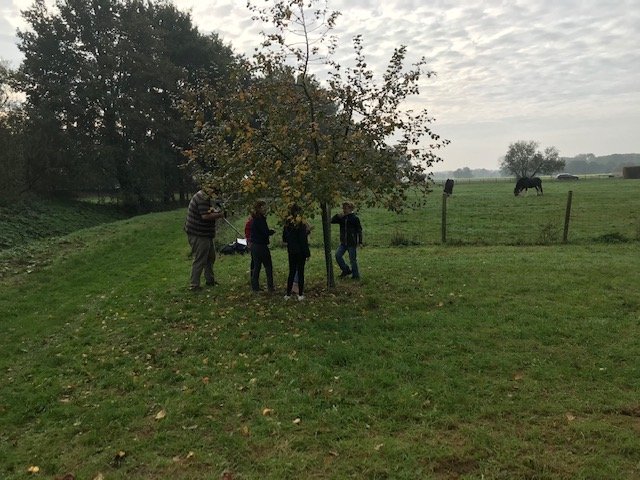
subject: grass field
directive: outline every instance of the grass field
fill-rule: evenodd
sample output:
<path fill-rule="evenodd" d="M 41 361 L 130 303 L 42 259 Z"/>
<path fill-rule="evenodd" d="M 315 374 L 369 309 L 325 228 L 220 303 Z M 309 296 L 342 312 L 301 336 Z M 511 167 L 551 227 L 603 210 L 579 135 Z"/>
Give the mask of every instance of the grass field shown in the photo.
<path fill-rule="evenodd" d="M 339 281 L 336 291 L 326 292 L 322 252 L 315 247 L 310 261 L 306 302 L 287 303 L 278 295 L 253 295 L 248 288 L 248 257 L 221 257 L 215 266 L 220 285 L 195 295 L 186 290 L 189 266 L 182 211 L 146 215 L 77 232 L 24 249 L 0 251 L 0 263 L 8 274 L 0 282 L 0 372 L 0 479 L 24 479 L 33 465 L 44 479 L 72 473 L 78 478 L 133 479 L 205 479 L 364 478 L 371 479 L 462 478 L 509 479 L 638 478 L 640 474 L 640 341 L 640 259 L 637 234 L 639 183 L 603 180 L 573 184 L 575 213 L 568 246 L 536 239 L 552 212 L 559 211 L 562 226 L 568 184 L 545 184 L 545 197 L 513 198 L 512 186 L 474 184 L 455 189 L 449 205 L 452 245 L 439 245 L 439 195 L 434 195 L 433 208 L 398 216 L 375 210 L 361 212 L 367 245 L 359 252 L 363 282 Z M 276 282 L 282 291 L 286 267 L 285 251 L 273 246 Z M 394 236 L 409 239 L 415 246 L 393 248 Z M 529 219 L 528 230 L 512 225 L 522 216 Z M 221 231 L 222 242 L 236 236 L 228 229 Z M 15 257 L 31 254 L 28 266 Z"/>

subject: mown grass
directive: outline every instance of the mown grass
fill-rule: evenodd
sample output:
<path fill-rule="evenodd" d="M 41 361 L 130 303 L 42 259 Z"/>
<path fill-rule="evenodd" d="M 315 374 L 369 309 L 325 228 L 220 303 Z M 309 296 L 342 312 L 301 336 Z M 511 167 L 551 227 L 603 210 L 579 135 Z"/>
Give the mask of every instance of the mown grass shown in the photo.
<path fill-rule="evenodd" d="M 174 478 L 185 479 L 220 478 L 224 471 L 236 479 L 329 478 L 634 478 L 640 475 L 638 433 L 640 429 L 640 371 L 636 360 L 640 352 L 640 259 L 637 242 L 515 246 L 504 245 L 387 247 L 385 238 L 390 229 L 376 224 L 386 215 L 375 210 L 361 213 L 370 244 L 360 251 L 363 281 L 340 281 L 335 291 L 325 291 L 323 254 L 315 248 L 310 259 L 307 301 L 288 303 L 279 295 L 253 295 L 248 289 L 248 257 L 221 257 L 215 266 L 220 286 L 194 295 L 186 290 L 189 265 L 187 244 L 182 230 L 183 210 L 143 216 L 74 233 L 42 249 L 47 262 L 0 280 L 0 368 L 4 378 L 0 393 L 0 478 L 25 478 L 28 466 L 37 465 L 43 477 L 52 478 L 71 471 L 78 478 Z M 284 250 L 273 247 L 277 286 L 283 289 L 286 265 Z M 421 235 L 422 224 L 406 224 L 408 235 Z M 236 236 L 226 229 L 220 239 Z"/>

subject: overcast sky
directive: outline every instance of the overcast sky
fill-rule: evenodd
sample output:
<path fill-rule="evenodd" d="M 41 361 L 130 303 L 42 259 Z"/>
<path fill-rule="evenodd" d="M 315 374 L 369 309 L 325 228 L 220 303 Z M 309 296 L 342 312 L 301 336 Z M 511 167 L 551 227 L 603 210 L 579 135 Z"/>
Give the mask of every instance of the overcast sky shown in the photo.
<path fill-rule="evenodd" d="M 434 170 L 452 170 L 462 167 L 496 169 L 509 144 L 518 140 L 536 140 L 541 147 L 556 146 L 563 157 L 584 153 L 603 155 L 618 153 L 640 153 L 640 0 L 479 0 L 475 2 L 450 0 L 330 0 L 328 8 L 342 12 L 336 30 L 341 46 L 338 57 L 345 66 L 352 58 L 351 42 L 354 35 L 362 33 L 367 63 L 379 73 L 383 72 L 394 48 L 402 44 L 408 45 L 408 61 L 416 61 L 423 56 L 427 58 L 428 68 L 437 72 L 437 77 L 422 81 L 421 96 L 414 101 L 437 119 L 432 128 L 452 143 L 439 153 L 445 161 L 435 166 Z M 174 0 L 175 6 L 191 11 L 194 22 L 202 32 L 216 32 L 238 52 L 250 55 L 260 39 L 258 34 L 262 26 L 253 22 L 245 0 Z M 15 67 L 20 64 L 20 54 L 16 47 L 15 29 L 24 27 L 19 11 L 31 5 L 31 0 L 0 0 L 0 57 Z"/>

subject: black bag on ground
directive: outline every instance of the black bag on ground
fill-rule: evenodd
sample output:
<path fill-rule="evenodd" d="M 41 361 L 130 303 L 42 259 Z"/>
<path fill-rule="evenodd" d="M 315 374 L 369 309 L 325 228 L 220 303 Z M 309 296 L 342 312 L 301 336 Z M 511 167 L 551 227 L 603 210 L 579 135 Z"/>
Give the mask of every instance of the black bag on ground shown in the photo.
<path fill-rule="evenodd" d="M 237 253 L 244 254 L 248 252 L 248 248 L 246 242 L 246 240 L 238 238 L 233 242 L 225 245 L 221 247 L 219 253 L 225 255 L 233 254 Z"/>

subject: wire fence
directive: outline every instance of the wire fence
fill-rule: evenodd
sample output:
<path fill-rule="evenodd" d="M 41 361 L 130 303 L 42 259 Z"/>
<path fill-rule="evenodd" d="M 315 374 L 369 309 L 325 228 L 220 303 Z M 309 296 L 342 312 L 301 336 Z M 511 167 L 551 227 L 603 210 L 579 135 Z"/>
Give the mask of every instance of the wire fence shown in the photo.
<path fill-rule="evenodd" d="M 543 179 L 543 195 L 537 195 L 534 188 L 519 196 L 514 196 L 515 179 L 504 179 L 463 183 L 456 182 L 452 195 L 444 199 L 441 189 L 435 188 L 421 207 L 406 209 L 401 215 L 381 209 L 369 208 L 357 211 L 363 226 L 365 244 L 372 246 L 393 247 L 446 244 L 451 245 L 542 245 L 563 243 L 569 190 L 573 193 L 567 233 L 568 244 L 599 242 L 611 243 L 640 241 L 640 181 L 616 178 L 596 177 L 572 182 Z M 306 212 L 317 215 L 310 219 L 314 229 L 310 237 L 311 247 L 322 248 L 322 227 L 318 212 Z M 219 243 L 233 241 L 238 234 L 230 228 L 221 225 Z M 277 231 L 272 240 L 272 249 L 280 245 L 280 227 L 271 215 L 268 224 Z M 446 240 L 442 242 L 443 201 L 446 201 Z M 231 219 L 236 229 L 242 232 L 246 217 Z M 335 224 L 332 229 L 332 242 L 334 246 L 338 243 L 338 229 Z"/>

